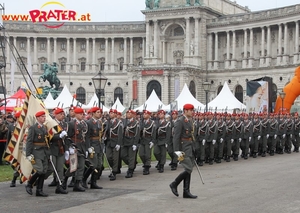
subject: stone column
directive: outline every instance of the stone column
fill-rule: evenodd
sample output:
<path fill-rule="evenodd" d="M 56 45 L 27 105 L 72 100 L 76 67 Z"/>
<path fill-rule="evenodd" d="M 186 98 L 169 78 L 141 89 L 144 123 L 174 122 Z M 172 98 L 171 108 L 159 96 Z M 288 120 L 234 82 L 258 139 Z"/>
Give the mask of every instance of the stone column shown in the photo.
<path fill-rule="evenodd" d="M 299 23 L 297 20 L 295 23 L 295 45 L 294 54 L 294 58 L 293 63 L 296 64 L 298 60 L 299 54 Z"/>
<path fill-rule="evenodd" d="M 77 56 L 76 52 L 77 54 L 76 49 L 76 38 L 73 38 L 73 71 L 76 72 L 77 70 L 77 66 L 78 62 L 77 61 L 77 57 L 75 56 Z"/>
<path fill-rule="evenodd" d="M 231 68 L 235 69 L 236 67 L 237 60 L 236 59 L 236 33 L 235 31 L 231 32 L 233 33 L 232 36 L 232 57 Z"/>
<path fill-rule="evenodd" d="M 226 54 L 225 65 L 225 69 L 229 69 L 230 63 L 230 32 L 228 31 L 226 31 L 227 40 L 226 43 Z"/>
<path fill-rule="evenodd" d="M 282 39 L 282 28 L 281 24 L 282 26 L 281 22 L 279 25 L 278 23 L 278 45 L 277 49 L 278 47 L 277 58 L 277 65 L 280 65 L 281 64 L 282 56 L 282 43 L 281 45 Z"/>
<path fill-rule="evenodd" d="M 208 70 L 212 70 L 213 69 L 213 65 L 212 52 L 212 45 L 213 47 L 212 42 L 212 33 L 208 33 L 207 35 L 208 39 L 208 45 L 207 49 L 208 47 L 207 53 L 208 51 L 208 58 L 207 56 L 208 63 L 207 61 L 208 66 L 207 68 Z"/>
<path fill-rule="evenodd" d="M 115 71 L 115 66 L 114 51 L 115 51 L 114 48 L 114 38 L 111 38 L 111 47 L 112 45 L 111 50 L 111 71 Z"/>
<path fill-rule="evenodd" d="M 265 62 L 265 31 L 264 27 L 261 27 L 261 51 L 260 62 L 260 66 L 264 66 L 263 65 Z"/>
<path fill-rule="evenodd" d="M 71 71 L 70 68 L 71 63 L 70 59 L 71 61 L 70 56 L 70 38 L 67 38 L 67 61 L 66 68 L 66 72 L 70 72 Z"/>
<path fill-rule="evenodd" d="M 108 58 L 108 51 L 109 47 L 108 42 L 108 38 L 105 38 L 105 70 L 108 70 L 109 61 Z"/>
<path fill-rule="evenodd" d="M 130 65 L 133 65 L 133 37 L 130 37 L 130 63 L 129 61 Z"/>
<path fill-rule="evenodd" d="M 126 69 L 127 69 L 128 64 L 128 60 L 126 59 L 128 59 L 127 52 L 128 54 L 127 47 L 127 37 L 122 38 L 124 39 L 124 61 L 123 68 Z"/>
<path fill-rule="evenodd" d="M 198 18 L 195 18 L 195 37 L 194 52 L 195 50 L 194 54 L 195 56 L 199 56 L 199 46 L 201 46 L 200 43 L 201 42 L 199 38 L 200 38 L 199 31 L 199 24 L 200 18 L 196 17 Z"/>
<path fill-rule="evenodd" d="M 162 41 L 162 54 L 163 64 L 167 63 L 166 62 L 166 54 L 165 56 L 166 52 L 165 47 L 166 41 Z"/>
<path fill-rule="evenodd" d="M 185 45 L 185 49 L 184 56 L 190 56 L 190 18 L 185 18 L 186 22 L 186 30 Z M 188 61 L 185 62 L 188 63 Z"/>
<path fill-rule="evenodd" d="M 242 68 L 246 68 L 247 66 L 248 59 L 247 58 L 247 29 L 244 29 L 244 49 L 243 47 L 244 51 L 244 56 L 242 62 Z"/>
<path fill-rule="evenodd" d="M 253 44 L 253 28 L 251 28 L 250 31 L 250 56 L 248 66 L 248 68 L 252 68 L 253 66 L 254 59 L 253 54 L 254 49 Z"/>
<path fill-rule="evenodd" d="M 145 56 L 145 39 L 143 36 L 142 41 L 142 57 L 144 60 Z"/>
<path fill-rule="evenodd" d="M 267 26 L 267 53 L 266 62 L 266 66 L 270 66 L 271 60 L 271 30 L 270 26 Z"/>
<path fill-rule="evenodd" d="M 284 48 L 283 59 L 283 63 L 284 65 L 288 64 L 289 60 L 289 56 L 288 43 L 288 25 L 286 22 L 284 25 Z"/>
<path fill-rule="evenodd" d="M 38 71 L 38 65 L 37 50 L 37 37 L 34 37 L 34 60 L 33 67 L 33 71 L 36 72 Z"/>
<path fill-rule="evenodd" d="M 215 32 L 215 53 L 214 64 L 214 68 L 212 69 L 216 69 L 215 70 L 219 68 L 219 64 L 218 53 L 218 32 Z"/>
<path fill-rule="evenodd" d="M 30 46 L 30 37 L 27 37 L 27 49 L 26 47 L 27 51 L 27 63 L 30 59 L 31 60 L 31 58 L 30 53 L 31 55 Z M 30 64 L 32 64 L 32 63 L 30 60 Z M 11 54 L 6 55 L 8 56 Z"/>
<path fill-rule="evenodd" d="M 158 56 L 158 22 L 156 19 L 154 22 L 154 58 L 157 58 Z"/>
<path fill-rule="evenodd" d="M 89 38 L 86 38 L 86 70 L 84 71 L 89 72 L 90 68 L 90 64 L 89 51 Z"/>
<path fill-rule="evenodd" d="M 47 63 L 51 63 L 50 47 L 50 39 L 51 38 L 47 37 Z"/>
<path fill-rule="evenodd" d="M 92 38 L 92 71 L 94 74 L 97 70 L 96 69 L 96 38 Z"/>
<path fill-rule="evenodd" d="M 166 74 L 164 75 L 163 86 L 162 97 L 162 101 L 165 105 L 165 103 L 169 103 L 169 99 L 168 101 L 169 95 L 168 96 L 169 88 L 169 84 L 168 75 Z"/>
<path fill-rule="evenodd" d="M 4 43 L 6 51 L 6 59 L 7 57 L 6 66 L 6 70 L 11 70 L 11 56 L 10 58 L 11 53 L 10 44 L 9 46 L 10 42 L 10 38 L 11 37 L 7 36 L 7 42 Z M 29 38 L 30 40 L 30 37 L 27 37 L 27 39 Z"/>
<path fill-rule="evenodd" d="M 54 45 L 53 43 L 54 46 L 53 53 L 54 51 L 53 56 L 53 62 L 55 62 L 60 63 L 58 62 L 57 53 L 57 38 L 54 37 L 53 39 Z"/>
<path fill-rule="evenodd" d="M 149 36 L 150 32 L 150 25 L 149 21 L 146 21 L 146 56 L 144 57 L 149 58 L 150 54 L 150 48 L 149 50 L 150 42 L 150 34 Z"/>

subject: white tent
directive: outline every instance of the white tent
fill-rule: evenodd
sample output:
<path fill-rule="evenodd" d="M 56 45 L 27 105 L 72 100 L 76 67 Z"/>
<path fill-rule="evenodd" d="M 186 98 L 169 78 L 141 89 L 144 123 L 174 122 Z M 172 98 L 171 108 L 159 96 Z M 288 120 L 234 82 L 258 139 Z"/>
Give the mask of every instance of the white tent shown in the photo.
<path fill-rule="evenodd" d="M 73 97 L 66 85 L 65 85 L 59 96 L 51 103 L 46 103 L 45 101 L 45 105 L 47 109 L 52 109 L 56 107 L 68 108 L 72 104 L 74 106 L 80 105 L 83 109 L 87 109 L 87 106 L 80 103 L 75 99 Z"/>
<path fill-rule="evenodd" d="M 229 88 L 227 82 L 225 82 L 222 89 L 215 99 L 208 103 L 208 108 L 210 109 L 211 107 L 214 112 L 216 108 L 218 113 L 226 110 L 227 112 L 231 112 L 235 109 L 241 109 L 239 110 L 246 109 L 246 106 L 237 99 L 233 94 Z"/>
<path fill-rule="evenodd" d="M 135 110 L 143 111 L 145 109 L 151 112 L 157 112 L 159 108 L 162 108 L 162 110 L 165 106 L 158 97 L 155 91 L 153 90 L 150 95 L 148 99 L 146 100 L 144 104 L 139 107 L 138 107 L 133 110 L 137 111 Z"/>
<path fill-rule="evenodd" d="M 95 92 L 94 94 L 89 102 L 86 106 L 86 108 L 89 108 L 87 109 L 94 107 L 94 106 L 98 106 L 98 98 Z M 108 112 L 109 110 L 110 109 L 101 104 L 103 106 L 101 107 L 103 110 L 103 112 Z"/>
<path fill-rule="evenodd" d="M 175 100 L 177 103 L 177 108 L 178 110 L 182 110 L 184 105 L 188 103 L 194 105 L 195 110 L 200 109 L 204 109 L 205 107 L 205 105 L 198 101 L 191 93 L 186 83 L 185 84 L 181 92 L 177 98 Z M 170 111 L 170 104 L 164 108 L 163 109 Z"/>
<path fill-rule="evenodd" d="M 126 109 L 125 108 L 121 102 L 120 101 L 118 97 L 115 102 L 111 108 L 113 109 L 117 109 L 118 112 L 122 112 Z"/>
<path fill-rule="evenodd" d="M 54 100 L 50 92 L 49 92 L 45 100 L 43 101 L 46 107 L 49 105 L 52 105 L 54 101 Z"/>

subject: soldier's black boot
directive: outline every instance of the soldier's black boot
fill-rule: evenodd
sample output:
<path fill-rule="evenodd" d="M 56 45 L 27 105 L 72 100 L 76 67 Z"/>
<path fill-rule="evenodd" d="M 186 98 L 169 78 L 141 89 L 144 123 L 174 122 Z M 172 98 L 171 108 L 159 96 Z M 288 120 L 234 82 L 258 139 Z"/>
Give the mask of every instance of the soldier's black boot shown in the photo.
<path fill-rule="evenodd" d="M 143 175 L 148 175 L 151 173 L 149 171 L 150 167 L 151 166 L 144 166 Z"/>
<path fill-rule="evenodd" d="M 112 172 L 109 177 L 110 181 L 112 181 L 116 180 L 116 172 Z"/>
<path fill-rule="evenodd" d="M 190 191 L 190 186 L 191 174 L 185 171 L 186 173 L 184 180 L 183 193 L 183 198 L 190 198 L 195 199 L 198 197 L 196 196 L 191 194 Z"/>
<path fill-rule="evenodd" d="M 75 185 L 75 177 L 73 175 L 71 181 L 68 186 L 69 187 L 74 187 Z"/>
<path fill-rule="evenodd" d="M 238 155 L 236 154 L 235 153 L 233 157 L 234 161 L 238 161 Z"/>
<path fill-rule="evenodd" d="M 84 192 L 85 190 L 86 189 L 82 187 L 80 183 L 80 180 L 76 180 L 73 188 L 73 191 L 80 192 Z"/>
<path fill-rule="evenodd" d="M 171 166 L 171 169 L 172 171 L 177 170 L 177 163 L 173 163 Z"/>
<path fill-rule="evenodd" d="M 89 167 L 85 172 L 82 180 L 82 186 L 87 189 L 88 189 L 87 180 L 90 175 L 93 171 L 93 168 Z"/>
<path fill-rule="evenodd" d="M 53 187 L 58 185 L 56 176 L 55 175 L 52 181 L 48 186 L 49 187 Z"/>
<path fill-rule="evenodd" d="M 36 196 L 44 197 L 48 197 L 48 194 L 44 193 L 43 191 L 44 181 L 45 175 L 43 174 L 41 175 L 40 175 L 37 181 L 37 183 Z"/>
<path fill-rule="evenodd" d="M 61 185 L 64 190 L 68 189 L 67 188 L 67 184 L 68 178 L 66 175 L 63 180 L 62 185 Z"/>
<path fill-rule="evenodd" d="M 132 169 L 128 169 L 127 173 L 125 177 L 126 178 L 132 178 L 133 174 L 133 170 Z"/>
<path fill-rule="evenodd" d="M 68 191 L 63 188 L 63 186 L 58 184 L 56 189 L 55 192 L 57 194 L 68 194 Z"/>
<path fill-rule="evenodd" d="M 216 163 L 221 163 L 221 158 L 216 158 Z"/>
<path fill-rule="evenodd" d="M 266 157 L 266 152 L 264 150 L 261 155 L 261 157 Z"/>
<path fill-rule="evenodd" d="M 173 194 L 178 197 L 179 195 L 177 189 L 177 188 L 180 183 L 184 178 L 186 174 L 185 171 L 181 173 L 180 173 L 174 181 L 169 185 Z"/>
<path fill-rule="evenodd" d="M 197 165 L 199 166 L 203 166 L 203 160 L 200 160 Z"/>
<path fill-rule="evenodd" d="M 27 193 L 31 195 L 33 194 L 32 192 L 33 184 L 36 182 L 37 178 L 41 175 L 37 173 L 36 173 L 32 175 L 31 179 L 30 179 L 25 187 Z"/>
<path fill-rule="evenodd" d="M 210 159 L 209 160 L 209 165 L 213 165 L 214 159 L 212 158 Z"/>
<path fill-rule="evenodd" d="M 155 167 L 158 171 L 160 168 L 160 162 L 158 161 L 157 165 Z"/>
<path fill-rule="evenodd" d="M 161 164 L 159 169 L 159 173 L 163 173 L 164 171 L 164 165 Z"/>
<path fill-rule="evenodd" d="M 91 178 L 91 183 L 90 188 L 93 189 L 101 189 L 103 188 L 97 185 L 97 180 L 98 174 L 94 172 L 93 171 Z"/>
<path fill-rule="evenodd" d="M 11 182 L 10 187 L 15 187 L 16 185 L 16 180 L 19 176 L 19 173 L 18 172 L 14 172 L 12 181 Z"/>

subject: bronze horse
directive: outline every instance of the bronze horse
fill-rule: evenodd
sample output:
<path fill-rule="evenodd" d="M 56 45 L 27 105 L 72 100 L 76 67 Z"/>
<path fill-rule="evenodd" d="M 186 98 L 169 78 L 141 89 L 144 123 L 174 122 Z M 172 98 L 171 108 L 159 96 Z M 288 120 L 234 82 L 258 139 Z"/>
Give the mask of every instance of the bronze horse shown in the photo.
<path fill-rule="evenodd" d="M 57 69 L 56 65 L 52 66 L 47 64 L 44 64 L 44 74 L 39 77 L 39 83 L 41 79 L 45 82 L 47 80 L 52 88 L 53 88 L 53 85 L 55 85 L 55 90 L 58 90 L 60 86 L 60 81 L 57 76 Z"/>

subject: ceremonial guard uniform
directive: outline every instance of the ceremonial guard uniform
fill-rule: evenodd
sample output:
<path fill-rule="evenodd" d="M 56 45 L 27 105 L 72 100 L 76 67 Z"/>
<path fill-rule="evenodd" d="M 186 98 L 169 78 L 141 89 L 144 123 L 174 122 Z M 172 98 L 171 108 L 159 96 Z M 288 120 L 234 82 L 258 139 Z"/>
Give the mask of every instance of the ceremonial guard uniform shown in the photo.
<path fill-rule="evenodd" d="M 280 117 L 278 123 L 278 138 L 276 146 L 276 150 L 278 154 L 282 154 L 284 153 L 283 150 L 285 146 L 286 130 L 286 120 L 284 119 L 284 115 L 282 114 L 280 114 Z"/>
<path fill-rule="evenodd" d="M 293 142 L 294 148 L 293 152 L 299 152 L 300 138 L 300 121 L 297 111 L 294 115 L 294 138 Z"/>
<path fill-rule="evenodd" d="M 267 133 L 267 151 L 269 152 L 270 156 L 274 156 L 274 154 L 276 146 L 278 130 L 278 122 L 276 118 L 274 117 L 272 113 L 270 113 L 269 118 L 269 123 Z"/>
<path fill-rule="evenodd" d="M 235 127 L 234 133 L 236 133 L 232 136 L 234 136 L 234 141 L 232 145 L 233 159 L 234 161 L 238 161 L 239 152 L 240 148 L 240 144 L 242 141 L 243 136 L 244 132 L 244 128 L 243 123 L 241 120 L 239 115 L 236 115 L 235 118 L 235 122 L 234 129 Z"/>
<path fill-rule="evenodd" d="M 128 169 L 127 173 L 125 177 L 130 179 L 133 175 L 134 170 L 136 166 L 136 157 L 137 147 L 140 135 L 139 124 L 139 122 L 133 117 L 135 113 L 133 110 L 128 110 L 126 114 L 127 118 L 124 124 L 124 136 L 121 151 L 121 159 L 128 165 Z"/>
<path fill-rule="evenodd" d="M 206 133 L 205 149 L 206 155 L 206 162 L 209 162 L 210 165 L 212 165 L 214 161 L 214 146 L 216 142 L 218 135 L 218 129 L 217 120 L 216 122 L 213 118 L 213 114 L 210 112 L 208 112 L 207 115 L 208 115 L 208 119 Z"/>
<path fill-rule="evenodd" d="M 151 166 L 151 160 L 152 148 L 156 142 L 156 129 L 155 122 L 149 118 L 151 117 L 151 111 L 144 110 L 144 115 L 143 113 L 144 118 L 142 122 L 141 123 L 141 135 L 140 142 L 139 155 L 142 161 L 143 165 L 143 175 L 147 175 L 150 173 L 149 170 Z"/>
<path fill-rule="evenodd" d="M 215 147 L 215 159 L 216 163 L 221 163 L 221 159 L 223 158 L 223 144 L 226 132 L 226 124 L 224 120 L 222 118 L 220 114 L 218 114 L 216 115 L 217 121 L 218 131 L 217 135 L 218 135 Z"/>
<path fill-rule="evenodd" d="M 85 188 L 88 188 L 86 181 L 90 174 L 92 174 L 91 179 L 91 183 L 90 188 L 93 189 L 101 189 L 103 188 L 97 185 L 98 174 L 102 168 L 103 164 L 103 153 L 104 145 L 102 137 L 103 137 L 104 129 L 103 124 L 101 120 L 102 115 L 102 111 L 103 110 L 98 107 L 94 107 L 90 109 L 90 111 L 92 113 L 92 117 L 86 122 L 88 126 L 88 130 L 86 136 L 86 141 L 89 153 L 88 158 L 91 163 L 91 164 L 84 174 L 83 181 L 82 179 L 83 184 L 81 185 Z M 98 171 L 98 173 L 95 172 Z"/>
<path fill-rule="evenodd" d="M 294 123 L 293 119 L 292 119 L 290 114 L 287 114 L 286 123 L 286 140 L 285 147 L 284 149 L 286 153 L 291 154 L 292 140 L 293 142 L 294 134 Z"/>
<path fill-rule="evenodd" d="M 84 116 L 84 112 L 82 108 L 77 107 L 74 111 L 75 113 L 75 119 L 71 120 L 68 124 L 69 125 L 67 133 L 68 135 L 71 139 L 74 144 L 70 144 L 69 151 L 72 156 L 76 150 L 77 154 L 77 163 L 78 161 L 77 169 L 75 172 L 75 184 L 73 188 L 73 191 L 77 191 L 82 192 L 86 190 L 80 185 L 81 180 L 82 182 L 85 165 L 85 159 L 87 156 L 88 145 L 85 140 L 86 140 L 86 134 L 88 130 L 88 127 L 85 121 L 83 120 Z M 68 176 L 67 173 L 66 176 Z M 74 149 L 75 146 L 75 151 Z"/>
<path fill-rule="evenodd" d="M 250 156 L 252 156 L 254 158 L 258 157 L 257 156 L 259 142 L 261 139 L 262 131 L 262 127 L 261 122 L 258 117 L 258 113 L 254 114 L 253 125 L 253 136 L 251 141 L 250 142 Z"/>
<path fill-rule="evenodd" d="M 36 196 L 48 197 L 48 195 L 43 192 L 43 188 L 45 177 L 48 167 L 48 160 L 50 155 L 50 151 L 48 141 L 49 136 L 48 131 L 45 125 L 46 118 L 45 111 L 40 111 L 35 114 L 37 121 L 34 125 L 29 127 L 28 133 L 26 141 L 26 157 L 32 164 L 35 173 L 33 174 L 25 187 L 28 194 L 32 195 L 32 187 L 35 182 L 37 187 L 36 192 Z"/>
<path fill-rule="evenodd" d="M 109 164 L 112 169 L 112 172 L 109 177 L 111 181 L 115 180 L 120 168 L 120 149 L 122 144 L 123 136 L 123 125 L 122 121 L 116 118 L 117 116 L 117 110 L 113 109 L 112 108 L 109 112 L 110 121 L 108 121 L 107 138 L 106 151 L 107 159 Z"/>
<path fill-rule="evenodd" d="M 164 110 L 160 110 L 158 113 L 159 118 L 160 118 L 157 125 L 157 139 L 156 143 L 154 147 L 154 155 L 156 159 L 158 162 L 158 169 L 160 173 L 164 172 L 164 165 L 166 162 L 166 160 L 167 146 L 171 139 L 171 123 L 164 118 L 165 116 L 165 112 Z"/>
<path fill-rule="evenodd" d="M 242 149 L 242 153 L 241 158 L 242 156 L 245 160 L 248 159 L 249 149 L 249 143 L 252 139 L 253 127 L 252 121 L 248 119 L 248 114 L 245 114 L 244 116 L 243 125 L 244 131 L 243 129 L 243 134 L 242 141 L 240 145 L 241 151 Z"/>
<path fill-rule="evenodd" d="M 207 122 L 202 114 L 199 115 L 199 120 L 197 128 L 197 139 L 195 145 L 196 153 L 197 163 L 199 166 L 203 166 L 203 163 L 205 159 L 205 148 L 206 138 L 207 126 Z"/>
<path fill-rule="evenodd" d="M 178 111 L 174 110 L 171 114 L 172 118 L 171 123 L 171 137 L 169 141 L 167 149 L 168 153 L 171 158 L 170 167 L 171 165 L 171 170 L 176 170 L 177 168 L 177 157 L 174 152 L 175 151 L 173 145 L 174 128 L 175 123 L 178 119 Z"/>
<path fill-rule="evenodd" d="M 235 128 L 235 124 L 233 120 L 232 121 L 231 116 L 232 115 L 228 114 L 226 116 L 226 133 L 224 145 L 224 160 L 226 160 L 226 162 L 230 162 L 231 152 L 231 148 L 234 141 Z"/>
<path fill-rule="evenodd" d="M 264 114 L 263 117 L 262 121 L 261 119 L 262 132 L 261 137 L 262 137 L 260 141 L 259 142 L 259 156 L 260 154 L 263 158 L 264 157 L 266 156 L 267 146 L 267 141 L 270 136 L 269 131 L 270 127 L 269 129 L 270 122 L 267 114 Z"/>
<path fill-rule="evenodd" d="M 183 107 L 184 114 L 178 120 L 175 124 L 174 129 L 175 134 L 173 140 L 175 153 L 177 151 L 182 151 L 181 157 L 179 158 L 180 162 L 184 169 L 184 172 L 180 173 L 176 179 L 169 185 L 173 194 L 176 196 L 179 196 L 177 189 L 177 187 L 183 179 L 183 198 L 197 198 L 197 196 L 192 195 L 190 192 L 190 187 L 191 175 L 193 168 L 195 160 L 194 153 L 195 149 L 194 138 L 193 140 L 194 128 L 192 118 L 194 107 L 192 104 L 185 104 Z"/>

